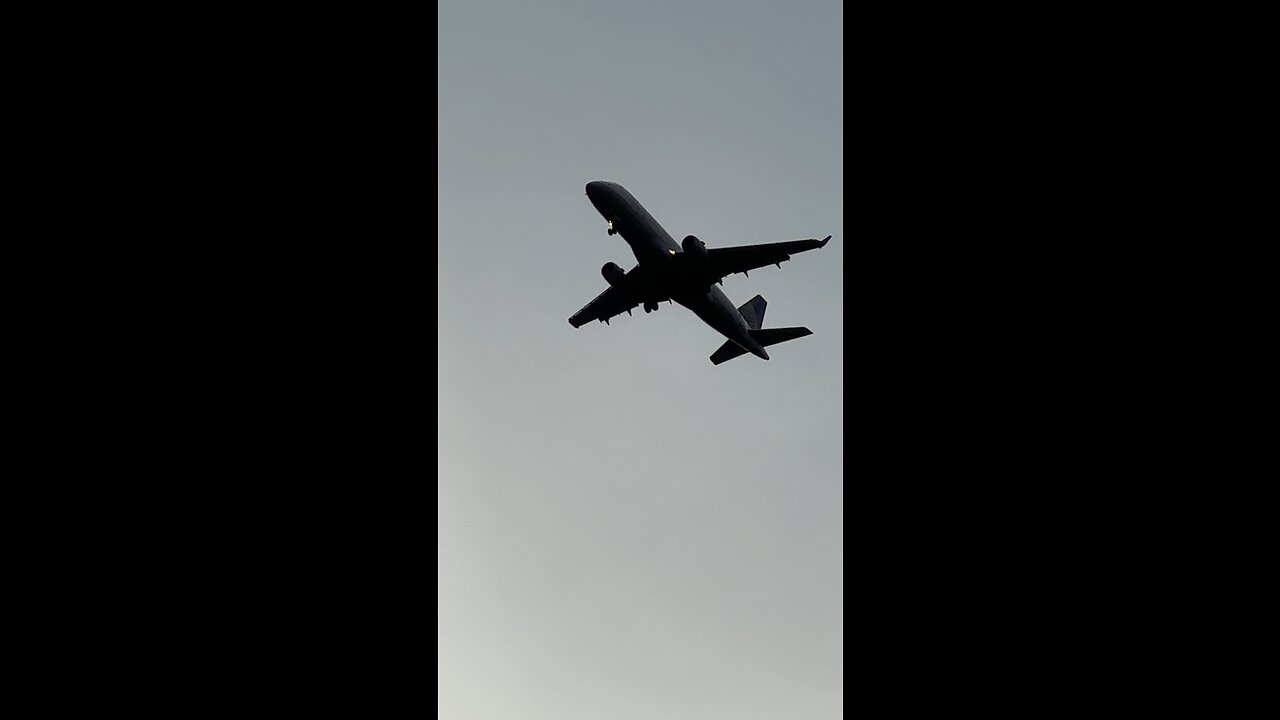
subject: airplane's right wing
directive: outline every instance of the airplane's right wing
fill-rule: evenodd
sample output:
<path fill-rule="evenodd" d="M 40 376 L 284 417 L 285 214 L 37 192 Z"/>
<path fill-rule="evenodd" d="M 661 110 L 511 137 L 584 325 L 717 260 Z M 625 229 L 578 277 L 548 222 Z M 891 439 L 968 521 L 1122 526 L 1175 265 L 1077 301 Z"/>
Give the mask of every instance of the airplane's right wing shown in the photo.
<path fill-rule="evenodd" d="M 627 289 L 612 285 L 570 318 L 568 322 L 576 328 L 594 320 L 599 320 L 607 323 L 609 319 L 623 312 L 628 312 L 639 305 L 640 299 Z"/>
<path fill-rule="evenodd" d="M 790 259 L 792 255 L 825 246 L 832 236 L 828 236 L 821 240 L 811 239 L 743 246 L 711 248 L 707 250 L 712 277 L 717 281 L 734 273 L 744 273 L 758 268 L 781 263 Z"/>

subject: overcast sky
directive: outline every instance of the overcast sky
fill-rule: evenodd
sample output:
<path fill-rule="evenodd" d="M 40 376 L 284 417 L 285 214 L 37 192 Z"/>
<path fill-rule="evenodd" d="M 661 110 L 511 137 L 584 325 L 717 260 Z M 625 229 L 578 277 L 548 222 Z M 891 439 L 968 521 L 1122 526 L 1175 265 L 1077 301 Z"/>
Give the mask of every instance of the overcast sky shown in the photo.
<path fill-rule="evenodd" d="M 440 717 L 447 719 L 837 718 L 843 710 L 843 257 L 850 239 L 843 230 L 843 14 L 839 1 L 747 2 L 442 0 L 439 4 L 438 148 L 439 538 L 438 681 Z M 726 279 L 723 289 L 736 306 L 761 293 L 768 301 L 764 327 L 807 325 L 814 335 L 769 348 L 770 361 L 746 355 L 716 367 L 707 359 L 725 340 L 679 304 L 574 329 L 566 320 L 606 287 L 599 268 L 610 260 L 629 270 L 636 259 L 589 203 L 582 188 L 590 179 L 620 182 L 677 239 L 695 233 L 711 248 L 833 235 L 832 243 L 782 264 Z"/>

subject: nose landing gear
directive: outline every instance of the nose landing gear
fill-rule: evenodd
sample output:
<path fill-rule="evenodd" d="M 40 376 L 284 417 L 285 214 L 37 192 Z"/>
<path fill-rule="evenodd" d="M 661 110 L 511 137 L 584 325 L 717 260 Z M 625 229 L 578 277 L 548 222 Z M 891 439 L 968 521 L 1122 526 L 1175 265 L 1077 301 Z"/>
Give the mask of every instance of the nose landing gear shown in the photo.
<path fill-rule="evenodd" d="M 614 227 L 612 221 L 608 221 L 608 227 L 607 232 L 609 236 L 615 235 L 617 232 Z"/>

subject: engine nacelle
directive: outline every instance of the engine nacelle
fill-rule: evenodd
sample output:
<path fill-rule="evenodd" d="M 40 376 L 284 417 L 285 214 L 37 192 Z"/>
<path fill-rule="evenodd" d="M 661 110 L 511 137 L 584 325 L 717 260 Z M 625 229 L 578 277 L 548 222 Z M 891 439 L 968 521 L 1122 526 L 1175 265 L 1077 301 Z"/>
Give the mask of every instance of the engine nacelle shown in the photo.
<path fill-rule="evenodd" d="M 609 262 L 604 265 L 601 270 L 602 275 L 611 286 L 617 285 L 622 282 L 625 278 L 626 273 L 622 268 L 613 262 Z"/>
<path fill-rule="evenodd" d="M 705 244 L 694 236 L 690 235 L 685 237 L 682 243 L 683 251 L 691 257 L 696 259 L 700 262 L 706 262 L 708 255 Z"/>

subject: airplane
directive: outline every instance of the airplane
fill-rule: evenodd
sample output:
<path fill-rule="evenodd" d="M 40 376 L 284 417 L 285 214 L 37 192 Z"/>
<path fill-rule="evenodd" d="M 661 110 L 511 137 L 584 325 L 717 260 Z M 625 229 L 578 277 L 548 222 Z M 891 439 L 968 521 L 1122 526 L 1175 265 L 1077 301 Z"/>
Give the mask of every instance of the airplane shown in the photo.
<path fill-rule="evenodd" d="M 720 288 L 725 277 L 771 265 L 778 266 L 795 254 L 825 246 L 832 237 L 710 249 L 698 238 L 689 234 L 678 246 L 670 235 L 625 188 L 614 182 L 595 181 L 585 184 L 586 197 L 607 221 L 607 235 L 621 235 L 631 248 L 638 264 L 627 272 L 611 261 L 600 270 L 609 287 L 568 320 L 575 329 L 595 319 L 608 324 L 611 318 L 643 304 L 646 314 L 657 310 L 660 301 L 681 303 L 728 340 L 709 357 L 715 366 L 749 352 L 765 360 L 770 359 L 765 347 L 812 334 L 807 327 L 761 328 L 767 302 L 759 294 L 736 310 Z"/>

